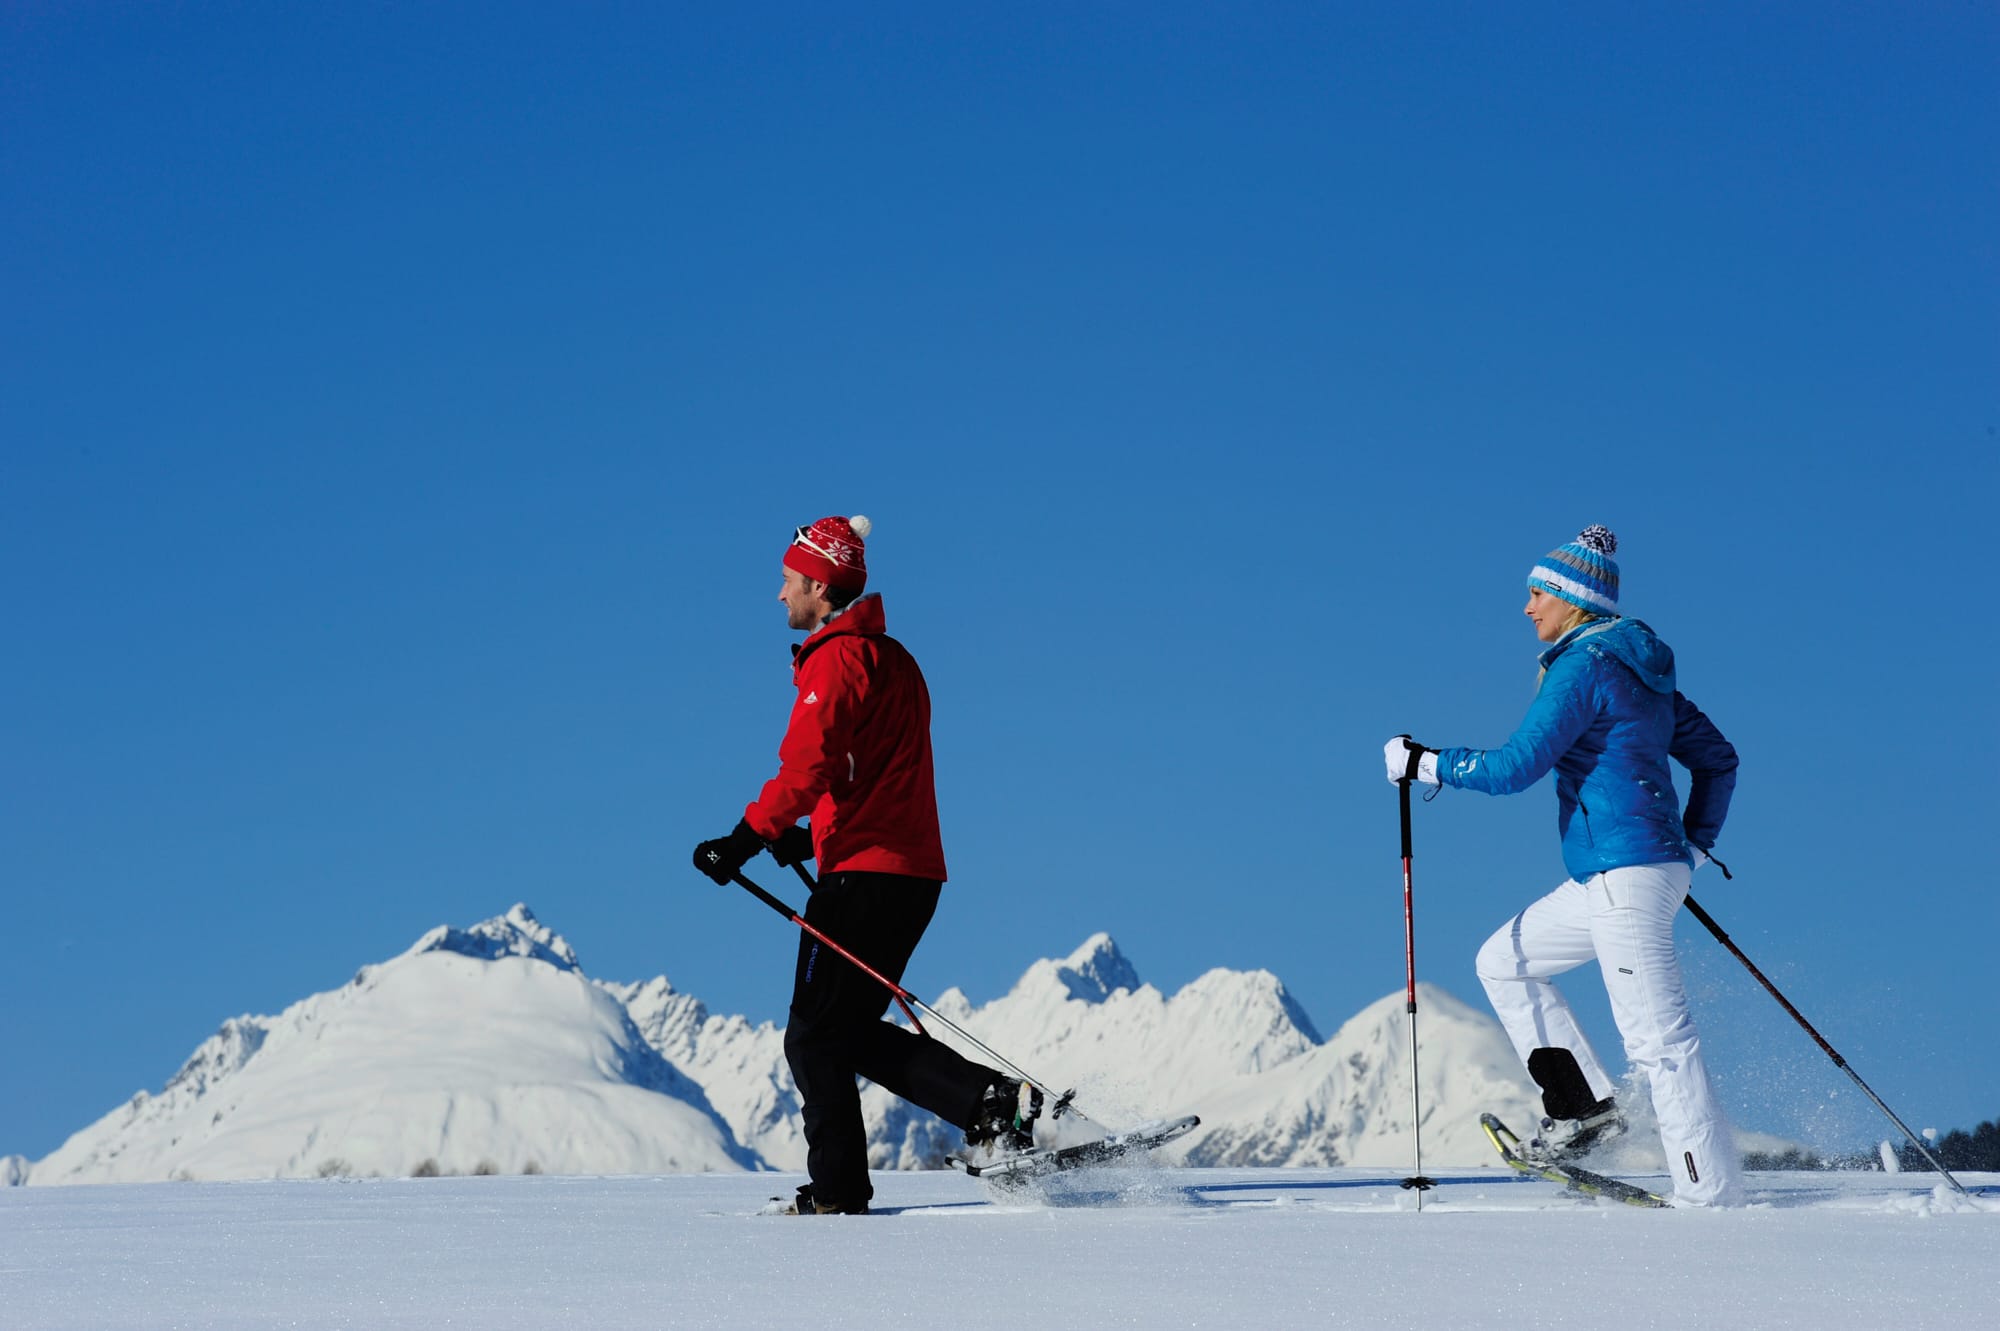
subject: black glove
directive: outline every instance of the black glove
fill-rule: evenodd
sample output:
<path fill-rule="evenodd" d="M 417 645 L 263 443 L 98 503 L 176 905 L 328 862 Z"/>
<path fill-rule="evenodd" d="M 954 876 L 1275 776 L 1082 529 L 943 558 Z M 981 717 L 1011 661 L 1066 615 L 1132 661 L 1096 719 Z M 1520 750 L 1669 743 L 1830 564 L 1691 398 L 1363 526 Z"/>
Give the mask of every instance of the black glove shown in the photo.
<path fill-rule="evenodd" d="M 769 844 L 770 853 L 780 867 L 791 867 L 813 858 L 815 854 L 813 840 L 809 824 L 795 824 L 783 830 L 777 839 Z"/>
<path fill-rule="evenodd" d="M 720 885 L 727 885 L 746 863 L 766 847 L 764 841 L 745 820 L 741 820 L 727 837 L 700 842 L 694 850 L 693 865 Z"/>

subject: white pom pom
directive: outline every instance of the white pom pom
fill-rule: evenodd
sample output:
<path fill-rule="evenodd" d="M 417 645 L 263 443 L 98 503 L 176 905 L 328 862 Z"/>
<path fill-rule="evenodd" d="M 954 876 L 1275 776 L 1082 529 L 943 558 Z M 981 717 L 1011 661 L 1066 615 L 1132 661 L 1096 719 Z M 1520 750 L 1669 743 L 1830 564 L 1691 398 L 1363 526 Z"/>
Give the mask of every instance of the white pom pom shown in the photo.
<path fill-rule="evenodd" d="M 1615 554 L 1618 546 L 1617 538 L 1606 526 L 1594 524 L 1585 528 L 1577 538 L 1577 543 L 1589 549 L 1608 556 Z"/>
<path fill-rule="evenodd" d="M 850 526 L 855 536 L 864 540 L 868 537 L 872 530 L 872 522 L 868 517 L 861 515 L 855 515 L 849 519 Z"/>

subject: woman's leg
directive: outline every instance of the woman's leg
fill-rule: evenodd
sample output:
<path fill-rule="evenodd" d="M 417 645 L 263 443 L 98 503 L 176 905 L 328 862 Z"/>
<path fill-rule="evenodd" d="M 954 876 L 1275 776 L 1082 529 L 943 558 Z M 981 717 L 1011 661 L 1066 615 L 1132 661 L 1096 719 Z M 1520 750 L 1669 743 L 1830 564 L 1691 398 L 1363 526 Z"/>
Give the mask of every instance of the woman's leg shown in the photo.
<path fill-rule="evenodd" d="M 1524 1065 L 1532 1067 L 1538 1050 L 1568 1050 L 1595 1100 L 1611 1096 L 1616 1087 L 1577 1024 L 1568 1003 L 1551 979 L 1595 957 L 1586 888 L 1573 881 L 1567 881 L 1530 906 L 1489 937 L 1477 956 L 1476 970 L 1492 1005 Z M 1560 1114 L 1545 1094 L 1545 1106 L 1557 1117 L 1574 1117 L 1574 1111 Z"/>
<path fill-rule="evenodd" d="M 1673 944 L 1673 921 L 1686 895 L 1691 870 L 1683 864 L 1664 864 L 1612 870 L 1593 879 L 1590 885 L 1590 930 L 1630 1065 L 1647 1075 L 1677 1201 L 1699 1205 L 1729 1204 L 1741 1201 L 1740 1167 L 1731 1131 L 1711 1089 Z"/>

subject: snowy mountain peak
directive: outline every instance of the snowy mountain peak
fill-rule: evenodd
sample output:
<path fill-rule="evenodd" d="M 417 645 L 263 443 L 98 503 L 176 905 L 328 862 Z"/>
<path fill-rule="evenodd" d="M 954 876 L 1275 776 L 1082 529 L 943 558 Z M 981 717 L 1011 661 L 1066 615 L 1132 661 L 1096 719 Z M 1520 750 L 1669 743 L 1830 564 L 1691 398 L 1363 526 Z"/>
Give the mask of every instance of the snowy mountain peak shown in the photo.
<path fill-rule="evenodd" d="M 1087 1002 L 1100 1002 L 1120 991 L 1136 991 L 1142 985 L 1137 971 L 1120 950 L 1110 935 L 1100 931 L 1092 936 L 1056 967 L 1056 974 L 1073 998 Z"/>
<path fill-rule="evenodd" d="M 158 1096 L 142 1091 L 28 1169 L 34 1183 L 513 1172 L 674 1172 L 757 1168 L 767 1163 L 738 1142 L 702 1089 L 647 1041 L 624 1002 L 583 975 L 569 944 L 520 906 L 469 928 L 434 928 L 398 958 L 368 966 L 340 989 L 307 996 L 275 1016 L 234 1017 L 208 1038 Z"/>
<path fill-rule="evenodd" d="M 510 956 L 542 961 L 561 970 L 580 972 L 579 961 L 570 943 L 539 922 L 526 904 L 517 903 L 506 914 L 463 929 L 443 924 L 425 934 L 405 955 L 447 951 L 489 962 Z"/>
<path fill-rule="evenodd" d="M 226 1020 L 215 1035 L 204 1041 L 165 1087 L 163 1094 L 172 1097 L 177 1091 L 197 1097 L 239 1069 L 261 1049 L 269 1033 L 269 1019 L 246 1015 Z"/>
<path fill-rule="evenodd" d="M 1485 1013 L 1430 982 L 1420 981 L 1416 986 L 1420 1022 L 1435 1016 L 1451 1022 L 1479 1025 L 1491 1020 Z M 1409 1022 L 1407 991 L 1397 990 L 1369 1004 L 1343 1026 L 1343 1030 L 1385 1026 L 1406 1027 Z"/>
<path fill-rule="evenodd" d="M 586 977 L 568 943 L 521 905 L 472 927 L 436 927 L 398 958 L 365 966 L 349 985 L 301 999 L 279 1014 L 226 1020 L 157 1095 L 142 1091 L 38 1162 L 0 1158 L 0 1185 L 531 1170 L 569 1173 L 803 1169 L 806 1152 L 782 1026 L 714 1012 L 661 977 L 629 985 Z M 1204 1126 L 1175 1150 L 1196 1164 L 1370 1164 L 1402 1158 L 1410 1126 L 1410 1025 L 1401 989 L 1366 1007 L 1326 1043 L 1274 973 L 1211 969 L 1170 996 L 1145 983 L 1108 933 L 1098 932 L 1064 958 L 1037 960 L 1005 996 L 976 1007 L 954 989 L 938 1005 L 958 1028 L 931 1032 L 949 1044 L 969 1032 L 1057 1085 L 1076 1088 L 1082 1111 L 1108 1125 L 1173 1111 L 1199 1113 Z M 1525 1120 L 1534 1093 L 1496 1022 L 1427 983 L 1421 987 L 1425 1145 L 1440 1163 L 1491 1163 L 1478 1112 Z M 871 1085 L 862 1090 L 872 1168 L 939 1167 L 958 1130 Z"/>

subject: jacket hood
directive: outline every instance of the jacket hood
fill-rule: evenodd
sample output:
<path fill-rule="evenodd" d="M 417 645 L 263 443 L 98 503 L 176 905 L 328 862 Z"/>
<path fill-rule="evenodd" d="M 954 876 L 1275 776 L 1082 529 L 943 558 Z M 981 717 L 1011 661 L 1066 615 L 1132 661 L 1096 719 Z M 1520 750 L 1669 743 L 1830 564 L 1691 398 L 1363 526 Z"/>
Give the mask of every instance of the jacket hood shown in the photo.
<path fill-rule="evenodd" d="M 1629 616 L 1584 624 L 1573 630 L 1540 654 L 1540 661 L 1544 671 L 1567 650 L 1581 650 L 1615 661 L 1627 668 L 1655 693 L 1671 694 L 1676 690 L 1675 663 L 1672 648 L 1660 640 L 1644 622 Z"/>

